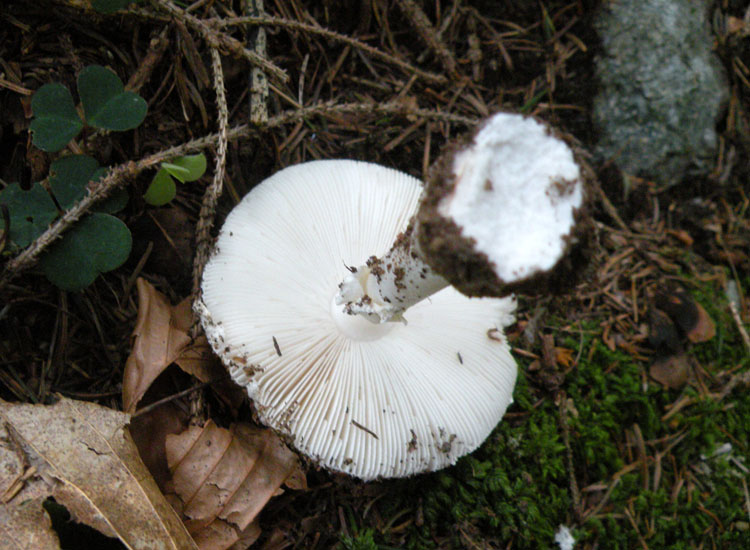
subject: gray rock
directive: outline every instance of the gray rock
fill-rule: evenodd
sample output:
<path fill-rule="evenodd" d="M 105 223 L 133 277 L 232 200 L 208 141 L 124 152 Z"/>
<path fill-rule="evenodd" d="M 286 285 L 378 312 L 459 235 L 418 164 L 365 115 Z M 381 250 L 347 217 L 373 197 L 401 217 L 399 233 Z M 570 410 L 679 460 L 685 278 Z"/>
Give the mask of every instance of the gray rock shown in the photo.
<path fill-rule="evenodd" d="M 612 160 L 626 173 L 649 178 L 661 184 L 677 184 L 688 174 L 704 174 L 710 171 L 717 146 L 716 123 L 729 94 L 726 76 L 712 48 L 713 39 L 709 28 L 707 3 L 702 0 L 611 0 L 605 3 L 594 22 L 604 48 L 596 64 L 600 90 L 594 101 L 593 118 L 601 136 L 595 151 L 598 161 Z"/>

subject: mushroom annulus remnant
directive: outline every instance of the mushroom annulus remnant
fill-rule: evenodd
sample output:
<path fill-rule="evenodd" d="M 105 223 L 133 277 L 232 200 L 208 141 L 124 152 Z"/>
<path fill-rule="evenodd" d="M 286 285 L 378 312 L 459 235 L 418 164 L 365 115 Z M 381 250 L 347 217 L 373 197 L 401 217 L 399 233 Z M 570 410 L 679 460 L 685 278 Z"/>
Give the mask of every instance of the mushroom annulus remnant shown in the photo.
<path fill-rule="evenodd" d="M 425 187 L 414 177 L 381 166 L 352 160 L 313 161 L 286 168 L 257 185 L 229 214 L 203 276 L 202 297 L 194 304 L 210 342 L 237 383 L 247 388 L 260 421 L 280 432 L 297 449 L 325 468 L 344 472 L 366 480 L 404 476 L 444 468 L 479 446 L 494 428 L 511 402 L 517 371 L 502 329 L 514 321 L 515 302 L 507 290 L 550 271 L 570 246 L 577 215 L 583 204 L 583 177 L 570 149 L 541 123 L 530 117 L 501 113 L 490 118 L 464 147 L 456 148 L 437 162 Z"/>

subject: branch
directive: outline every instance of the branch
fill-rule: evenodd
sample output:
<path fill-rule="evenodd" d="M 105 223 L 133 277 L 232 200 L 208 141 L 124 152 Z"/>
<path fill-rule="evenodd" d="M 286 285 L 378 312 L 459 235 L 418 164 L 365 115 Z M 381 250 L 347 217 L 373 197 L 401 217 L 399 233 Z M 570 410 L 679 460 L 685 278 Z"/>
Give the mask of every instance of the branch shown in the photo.
<path fill-rule="evenodd" d="M 210 24 L 220 27 L 247 24 L 252 25 L 273 25 L 318 35 L 326 39 L 348 45 L 384 62 L 397 66 L 409 75 L 416 75 L 425 80 L 437 83 L 444 83 L 448 81 L 444 76 L 421 70 L 398 58 L 353 38 L 319 26 L 274 16 L 246 16 L 211 20 Z"/>
<path fill-rule="evenodd" d="M 110 195 L 117 188 L 122 186 L 142 172 L 170 159 L 192 153 L 197 153 L 209 147 L 215 147 L 220 143 L 221 133 L 215 133 L 157 152 L 138 161 L 129 161 L 111 168 L 107 175 L 99 181 L 90 184 L 90 192 L 50 226 L 47 230 L 17 256 L 7 263 L 0 277 L 0 290 L 17 276 L 34 265 L 43 251 L 74 223 L 84 215 L 94 204 Z M 227 142 L 256 135 L 268 130 L 314 116 L 361 114 L 383 114 L 409 116 L 431 120 L 458 124 L 470 127 L 475 125 L 477 120 L 469 117 L 425 109 L 409 109 L 399 102 L 380 103 L 359 103 L 337 104 L 333 102 L 325 102 L 317 105 L 284 112 L 271 118 L 261 126 L 244 124 L 228 129 L 226 133 Z"/>
<path fill-rule="evenodd" d="M 448 48 L 440 39 L 438 34 L 430 22 L 423 10 L 412 0 L 397 0 L 401 9 L 420 35 L 422 39 L 427 45 L 437 56 L 440 60 L 448 73 L 454 78 L 458 77 L 457 62 L 453 54 Z"/>
<path fill-rule="evenodd" d="M 243 46 L 241 42 L 230 36 L 212 29 L 206 22 L 177 7 L 170 0 L 151 0 L 152 4 L 164 11 L 181 20 L 198 32 L 212 48 L 222 51 L 227 51 L 237 56 L 245 58 L 252 64 L 261 68 L 280 82 L 285 83 L 289 78 L 285 71 L 261 56 Z"/>
<path fill-rule="evenodd" d="M 203 270 L 210 254 L 211 244 L 210 231 L 213 225 L 217 202 L 222 192 L 225 169 L 228 138 L 228 110 L 220 55 L 217 49 L 211 48 L 211 56 L 214 79 L 214 87 L 216 91 L 219 123 L 218 146 L 215 162 L 215 168 L 213 180 L 206 190 L 203 199 L 196 228 L 196 251 L 193 266 L 193 295 L 197 296 L 200 289 L 200 282 Z"/>

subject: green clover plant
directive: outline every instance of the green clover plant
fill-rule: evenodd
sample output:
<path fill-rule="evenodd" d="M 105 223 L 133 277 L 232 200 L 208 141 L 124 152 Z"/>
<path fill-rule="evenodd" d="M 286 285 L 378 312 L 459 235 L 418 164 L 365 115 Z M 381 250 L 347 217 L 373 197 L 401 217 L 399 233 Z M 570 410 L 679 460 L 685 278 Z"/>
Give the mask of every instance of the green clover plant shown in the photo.
<path fill-rule="evenodd" d="M 197 180 L 205 173 L 207 165 L 205 154 L 201 154 L 182 156 L 174 159 L 170 162 L 163 162 L 144 195 L 144 200 L 149 204 L 155 206 L 161 206 L 171 201 L 176 195 L 176 186 L 174 178 L 183 183 Z"/>
<path fill-rule="evenodd" d="M 110 70 L 98 65 L 92 65 L 84 68 L 78 76 L 77 84 L 86 124 L 92 127 L 105 130 L 122 131 L 133 129 L 141 124 L 145 117 L 148 108 L 145 99 L 133 92 L 125 91 L 122 81 Z M 31 123 L 32 141 L 39 149 L 49 152 L 58 152 L 83 129 L 84 123 L 79 116 L 72 97 L 68 89 L 58 83 L 43 85 L 34 95 L 31 102 L 34 118 Z"/>
<path fill-rule="evenodd" d="M 83 68 L 78 77 L 77 84 L 84 120 L 80 117 L 70 91 L 59 83 L 43 85 L 32 97 L 31 104 L 34 116 L 30 126 L 33 144 L 47 152 L 59 152 L 87 126 L 104 130 L 121 131 L 133 129 L 141 124 L 147 112 L 147 102 L 137 94 L 125 90 L 122 81 L 110 70 L 97 64 Z M 53 284 L 65 290 L 80 290 L 92 283 L 99 274 L 117 268 L 128 258 L 132 245 L 132 236 L 124 222 L 112 215 L 127 205 L 128 193 L 120 188 L 108 199 L 98 204 L 94 212 L 86 215 L 46 250 L 40 259 L 41 270 Z M 10 241 L 18 249 L 27 247 L 45 231 L 50 224 L 87 194 L 89 183 L 99 181 L 107 171 L 88 155 L 69 155 L 52 162 L 47 188 L 39 182 L 33 183 L 30 189 L 24 190 L 17 184 L 11 184 L 0 192 L 0 203 L 7 213 L 5 241 Z"/>
<path fill-rule="evenodd" d="M 65 290 L 79 290 L 91 284 L 99 274 L 119 267 L 128 258 L 132 245 L 132 239 L 129 229 L 121 220 L 111 214 L 120 210 L 127 204 L 128 196 L 124 190 L 119 190 L 113 196 L 99 204 L 96 212 L 87 215 L 50 247 L 40 259 L 41 267 L 45 275 L 53 284 Z M 91 157 L 84 155 L 69 155 L 53 162 L 50 169 L 49 192 L 38 181 L 28 190 L 23 190 L 19 184 L 11 184 L 0 192 L 0 203 L 6 205 L 10 215 L 9 240 L 20 248 L 25 247 L 42 234 L 52 221 L 86 195 L 89 181 L 98 181 L 106 171 Z"/>

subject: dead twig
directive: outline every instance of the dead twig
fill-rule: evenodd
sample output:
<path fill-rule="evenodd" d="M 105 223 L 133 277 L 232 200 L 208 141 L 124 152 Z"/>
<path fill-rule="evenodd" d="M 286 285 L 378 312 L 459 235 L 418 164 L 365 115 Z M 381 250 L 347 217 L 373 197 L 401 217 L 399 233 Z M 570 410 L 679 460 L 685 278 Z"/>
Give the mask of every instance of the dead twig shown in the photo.
<path fill-rule="evenodd" d="M 196 384 L 195 386 L 171 395 L 156 401 L 139 409 L 131 415 L 131 419 L 144 415 L 165 404 L 217 383 L 231 379 L 228 373 L 227 375 L 205 382 Z"/>
<path fill-rule="evenodd" d="M 437 32 L 422 9 L 412 0 L 398 0 L 399 6 L 415 28 L 422 39 L 431 50 L 433 50 L 442 63 L 446 70 L 453 78 L 457 78 L 459 75 L 457 68 L 458 64 L 453 54 L 448 48 L 440 39 Z"/>
<path fill-rule="evenodd" d="M 138 161 L 129 161 L 111 168 L 105 177 L 98 181 L 90 183 L 90 192 L 57 220 L 41 235 L 17 256 L 7 263 L 0 277 L 0 290 L 20 274 L 34 265 L 43 251 L 91 208 L 94 204 L 107 197 L 117 188 L 122 186 L 142 172 L 170 159 L 184 155 L 199 152 L 209 147 L 216 147 L 221 139 L 220 133 L 212 134 L 157 152 Z M 265 131 L 314 116 L 365 115 L 370 116 L 383 114 L 409 116 L 431 120 L 458 124 L 471 127 L 477 123 L 476 119 L 459 115 L 426 109 L 412 109 L 399 102 L 380 103 L 355 103 L 337 104 L 333 102 L 326 102 L 312 106 L 283 112 L 271 118 L 262 126 L 244 124 L 228 129 L 225 138 L 230 141 L 257 135 Z"/>
<path fill-rule="evenodd" d="M 246 24 L 253 25 L 264 25 L 277 26 L 306 33 L 318 35 L 325 39 L 351 46 L 372 57 L 398 67 L 410 75 L 416 75 L 424 80 L 436 83 L 444 83 L 448 81 L 444 76 L 419 69 L 409 63 L 360 41 L 350 37 L 322 27 L 298 21 L 272 16 L 246 16 L 212 20 L 209 22 L 215 26 L 220 27 Z"/>
<path fill-rule="evenodd" d="M 731 378 L 723 388 L 719 395 L 718 400 L 721 401 L 734 391 L 734 390 L 739 384 L 750 385 L 750 370 L 739 374 L 734 374 Z"/>
<path fill-rule="evenodd" d="M 220 54 L 215 48 L 211 48 L 211 56 L 215 90 L 217 97 L 219 127 L 217 151 L 215 161 L 215 168 L 213 180 L 206 190 L 203 199 L 196 228 L 196 252 L 193 265 L 193 295 L 197 296 L 199 292 L 202 273 L 209 256 L 211 247 L 211 238 L 210 231 L 213 224 L 216 206 L 222 191 L 226 162 L 226 155 L 228 139 L 228 109 Z"/>
<path fill-rule="evenodd" d="M 283 83 L 287 82 L 289 77 L 285 71 L 269 61 L 269 60 L 246 48 L 236 39 L 211 27 L 204 21 L 177 7 L 170 0 L 151 0 L 152 4 L 173 16 L 198 32 L 211 48 L 232 53 L 234 55 L 244 58 L 253 65 L 261 68 L 277 80 Z"/>
<path fill-rule="evenodd" d="M 128 90 L 137 93 L 140 89 L 149 79 L 156 66 L 161 59 L 169 44 L 167 37 L 168 27 L 166 25 L 159 35 L 151 39 L 147 53 L 139 65 L 138 69 L 133 73 L 125 87 Z"/>
<path fill-rule="evenodd" d="M 267 102 L 269 94 L 269 88 L 267 78 L 263 70 L 258 67 L 253 67 L 250 76 L 250 121 L 255 124 L 261 124 L 267 121 L 268 117 L 268 109 Z M 258 26 L 251 30 L 249 40 L 255 53 L 261 57 L 266 58 L 266 29 L 262 26 Z M 263 0 L 245 0 L 244 7 L 254 16 L 263 16 L 264 8 Z"/>
<path fill-rule="evenodd" d="M 561 391 L 558 395 L 559 401 L 559 422 L 566 451 L 566 458 L 573 509 L 577 520 L 582 523 L 584 515 L 581 505 L 581 498 L 579 489 L 575 474 L 574 464 L 567 417 L 567 409 L 568 401 L 565 392 Z"/>
<path fill-rule="evenodd" d="M 750 338 L 739 313 L 737 305 L 731 300 L 729 300 L 729 305 L 733 318 L 740 333 L 744 344 L 748 352 L 750 353 Z"/>
<path fill-rule="evenodd" d="M 601 187 L 598 182 L 594 184 L 595 190 L 606 212 L 615 222 L 621 230 L 627 233 L 631 233 L 630 229 L 621 218 L 616 209 Z"/>

